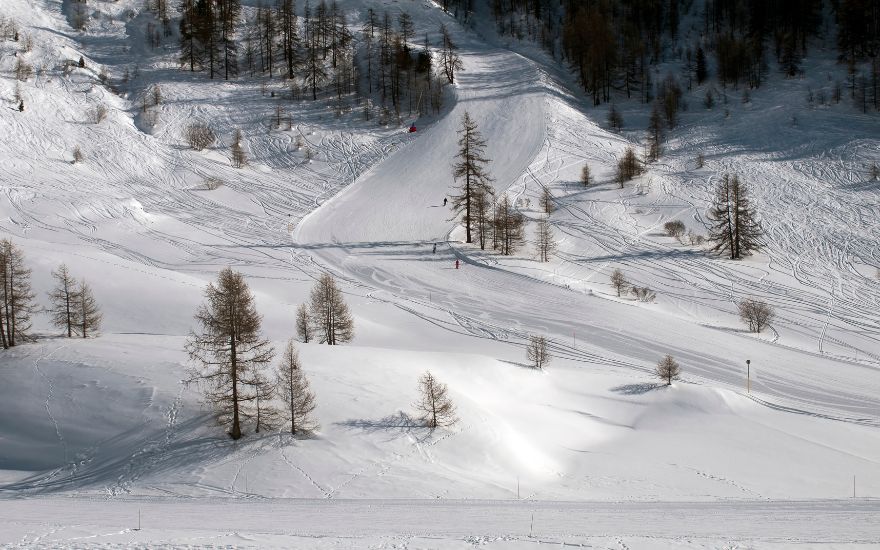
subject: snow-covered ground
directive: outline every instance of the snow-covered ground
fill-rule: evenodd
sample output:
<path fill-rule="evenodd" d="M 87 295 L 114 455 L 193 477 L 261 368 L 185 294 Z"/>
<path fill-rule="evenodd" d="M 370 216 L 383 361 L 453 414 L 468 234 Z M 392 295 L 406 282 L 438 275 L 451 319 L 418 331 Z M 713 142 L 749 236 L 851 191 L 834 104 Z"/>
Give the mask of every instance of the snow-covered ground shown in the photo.
<path fill-rule="evenodd" d="M 24 547 L 168 545 L 254 547 L 525 547 L 544 542 L 611 548 L 855 548 L 880 542 L 876 519 L 880 484 L 880 373 L 877 182 L 868 182 L 863 165 L 880 159 L 877 116 L 853 114 L 848 106 L 810 107 L 804 97 L 840 66 L 809 59 L 811 81 L 774 79 L 745 104 L 729 89 L 729 105 L 703 110 L 701 88 L 687 95 L 691 107 L 649 173 L 620 190 L 611 179 L 617 157 L 645 125 L 644 106 L 623 103 L 624 133 L 604 129 L 604 110 L 587 107 L 533 47 L 494 40 L 490 29 L 464 30 L 430 2 L 344 2 L 353 17 L 366 7 L 410 11 L 419 36 L 446 21 L 460 45 L 465 66 L 440 118 L 418 122 L 419 132 L 377 127 L 351 112 L 338 119 L 325 104 L 262 94 L 259 82 L 214 83 L 174 68 L 173 53 L 132 45 L 143 25 L 139 0 L 100 3 L 87 33 L 74 33 L 53 0 L 3 0 L 0 16 L 14 17 L 35 46 L 23 55 L 37 75 L 19 86 L 27 110 L 0 115 L 0 193 L 0 231 L 26 252 L 42 304 L 58 262 L 90 281 L 105 314 L 104 335 L 91 341 L 58 339 L 41 316 L 39 341 L 0 354 L 0 543 Z M 293 313 L 321 271 L 339 277 L 356 320 L 356 340 L 345 346 L 300 345 L 305 368 L 317 394 L 320 431 L 310 440 L 270 432 L 230 442 L 185 385 L 183 341 L 207 283 L 226 265 L 244 272 L 256 294 L 266 334 L 280 347 L 293 333 Z M 550 218 L 560 243 L 551 263 L 536 263 L 529 246 L 513 258 L 478 251 L 464 240 L 442 201 L 451 191 L 451 168 L 460 116 L 471 112 L 486 138 L 496 192 L 512 194 L 528 218 L 537 219 L 539 192 L 549 187 L 559 206 Z M 663 222 L 678 219 L 702 234 L 713 181 L 730 170 L 750 184 L 769 239 L 765 252 L 740 262 L 726 261 L 662 235 Z M 462 421 L 452 428 L 429 432 L 412 420 L 417 378 L 428 368 L 449 385 Z M 211 121 L 227 145 L 235 128 L 242 128 L 252 165 L 236 171 L 220 148 L 198 153 L 185 148 L 180 134 L 190 120 Z M 750 295 L 767 300 L 779 313 L 770 331 L 758 336 L 743 331 L 734 302 Z M 653 305 L 617 297 L 607 279 L 614 267 L 659 295 Z M 543 373 L 524 365 L 524 345 L 531 333 L 549 336 L 554 359 Z M 0 43 L 0 97 L 12 108 L 16 43 Z M 684 380 L 665 388 L 652 377 L 653 365 L 668 352 L 681 362 Z M 115 78 L 137 64 L 127 98 L 113 95 L 97 79 L 102 67 Z M 140 94 L 158 82 L 164 98 L 150 127 L 140 109 Z M 294 118 L 291 130 L 269 128 L 278 103 Z M 598 183 L 587 190 L 576 184 L 582 164 L 588 161 Z M 87 114 L 100 103 L 110 108 L 107 120 L 92 125 Z M 745 359 L 751 359 L 751 393 L 745 391 Z M 71 164 L 73 146 L 80 145 L 86 161 Z M 83 55 L 87 68 L 62 69 Z M 693 167 L 698 151 L 707 157 L 704 169 Z"/>

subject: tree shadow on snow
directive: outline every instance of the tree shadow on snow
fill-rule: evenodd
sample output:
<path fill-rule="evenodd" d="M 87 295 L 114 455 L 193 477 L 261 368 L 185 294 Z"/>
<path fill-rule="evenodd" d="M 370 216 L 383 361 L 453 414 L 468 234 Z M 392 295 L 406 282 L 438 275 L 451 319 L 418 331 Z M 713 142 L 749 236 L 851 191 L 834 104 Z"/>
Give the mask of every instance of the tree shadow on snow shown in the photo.
<path fill-rule="evenodd" d="M 416 428 L 423 428 L 425 425 L 401 410 L 396 413 L 379 419 L 353 419 L 337 422 L 336 425 L 342 426 L 347 428 L 358 429 L 368 432 L 373 432 L 397 430 L 404 431 L 410 430 Z"/>
<path fill-rule="evenodd" d="M 534 371 L 544 372 L 540 369 L 538 369 L 533 365 L 527 364 L 514 361 L 499 359 L 499 362 L 511 365 L 516 367 Z"/>
<path fill-rule="evenodd" d="M 610 391 L 624 395 L 642 395 L 663 387 L 665 387 L 665 384 L 651 383 L 638 383 L 634 384 L 627 384 L 611 388 Z"/>

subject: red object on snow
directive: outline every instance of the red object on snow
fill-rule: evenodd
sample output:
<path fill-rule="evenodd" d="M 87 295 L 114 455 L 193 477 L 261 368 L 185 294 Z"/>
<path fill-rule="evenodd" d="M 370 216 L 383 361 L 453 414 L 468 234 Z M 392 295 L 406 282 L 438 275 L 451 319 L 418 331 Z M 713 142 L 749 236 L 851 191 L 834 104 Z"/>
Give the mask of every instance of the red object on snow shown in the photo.
<path fill-rule="evenodd" d="M 412 125 L 409 129 L 409 133 L 413 133 L 417 131 L 417 129 L 415 125 Z"/>
<path fill-rule="evenodd" d="M 455 269 L 459 269 L 459 260 L 456 260 L 455 265 Z"/>

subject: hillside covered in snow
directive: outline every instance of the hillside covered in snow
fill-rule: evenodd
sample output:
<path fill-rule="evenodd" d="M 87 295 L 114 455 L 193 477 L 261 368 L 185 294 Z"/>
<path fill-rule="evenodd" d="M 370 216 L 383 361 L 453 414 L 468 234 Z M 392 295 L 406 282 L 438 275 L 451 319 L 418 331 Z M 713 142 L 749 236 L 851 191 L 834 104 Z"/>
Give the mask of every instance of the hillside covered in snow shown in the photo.
<path fill-rule="evenodd" d="M 0 14 L 0 227 L 4 306 L 12 301 L 12 248 L 30 274 L 32 327 L 0 351 L 0 544 L 12 547 L 266 547 L 531 548 L 536 542 L 614 548 L 867 548 L 880 542 L 880 203 L 877 26 L 880 16 L 872 2 L 792 2 L 807 15 L 780 19 L 754 2 L 441 2 L 410 0 L 339 0 L 333 3 L 183 0 L 2 0 Z M 253 293 L 260 334 L 276 354 L 254 372 L 271 387 L 288 340 L 293 338 L 316 401 L 314 431 L 296 434 L 271 416 L 257 433 L 252 399 L 243 405 L 242 438 L 233 439 L 196 382 L 191 348 L 207 288 L 226 267 L 240 273 Z M 719 184 L 734 175 L 745 185 L 761 232 L 759 249 L 738 259 L 712 249 Z M 333 276 L 353 319 L 353 338 L 336 345 L 301 341 L 296 314 L 324 273 Z M 460 206 L 463 178 L 453 178 L 466 113 L 485 141 L 485 227 L 468 243 Z M 98 332 L 72 339 L 52 321 L 53 273 L 62 264 L 90 287 L 102 316 Z M 458 422 L 432 429 L 418 416 L 419 380 L 427 370 L 448 389 Z M 775 313 L 758 333 L 739 317 L 747 299 Z M 680 364 L 680 377 L 668 384 L 655 371 L 667 354 Z M 537 369 L 526 351 L 543 336 L 550 361 Z M 628 148 L 637 155 L 638 172 L 620 177 Z M 284 394 L 270 391 L 261 406 L 281 409 Z M 0 306 L 1 329 L 12 333 L 9 310 Z M 767 35 L 759 53 L 746 38 Z M 762 17 L 777 27 L 755 28 Z"/>

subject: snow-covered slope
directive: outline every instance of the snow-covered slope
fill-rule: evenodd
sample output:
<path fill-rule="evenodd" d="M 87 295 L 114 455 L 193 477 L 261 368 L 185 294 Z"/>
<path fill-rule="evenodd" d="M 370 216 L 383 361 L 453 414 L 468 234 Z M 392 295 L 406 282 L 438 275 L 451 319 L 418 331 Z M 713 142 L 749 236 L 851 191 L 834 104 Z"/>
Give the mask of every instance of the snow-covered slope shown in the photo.
<path fill-rule="evenodd" d="M 0 229 L 25 251 L 41 296 L 51 287 L 50 272 L 60 261 L 91 282 L 105 313 L 104 335 L 84 342 L 59 339 L 40 317 L 41 340 L 0 354 L 0 495 L 56 506 L 46 495 L 110 498 L 132 512 L 139 502 L 178 502 L 191 497 L 348 499 L 359 498 L 709 501 L 738 500 L 745 519 L 727 534 L 734 537 L 763 511 L 757 500 L 842 498 L 880 495 L 880 385 L 878 323 L 876 185 L 859 179 L 853 167 L 880 156 L 876 117 L 852 115 L 843 108 L 809 109 L 789 100 L 812 83 L 777 81 L 743 105 L 730 102 L 731 118 L 696 108 L 702 90 L 694 90 L 683 124 L 667 145 L 667 155 L 637 182 L 619 190 L 611 179 L 616 158 L 638 134 L 608 132 L 539 52 L 494 42 L 489 31 L 463 29 L 431 3 L 347 2 L 352 17 L 368 6 L 409 11 L 420 34 L 445 22 L 453 29 L 465 66 L 440 118 L 418 122 L 419 133 L 376 127 L 351 113 L 338 120 L 321 104 L 283 100 L 294 121 L 291 131 L 267 129 L 279 99 L 262 95 L 259 82 L 214 83 L 174 68 L 173 54 L 130 45 L 140 29 L 139 2 L 125 0 L 96 7 L 101 14 L 82 35 L 71 31 L 56 1 L 5 0 L 0 11 L 33 37 L 34 49 L 20 54 L 38 69 L 20 89 L 27 110 L 0 115 L 0 172 Z M 244 272 L 255 291 L 266 334 L 280 347 L 293 331 L 293 312 L 322 270 L 339 277 L 356 320 L 356 339 L 347 346 L 300 345 L 305 367 L 317 394 L 320 432 L 304 441 L 271 432 L 230 442 L 185 385 L 183 343 L 204 286 L 226 265 Z M 540 264 L 527 249 L 510 259 L 467 246 L 443 202 L 453 186 L 450 175 L 460 117 L 467 110 L 486 138 L 496 192 L 512 194 L 530 220 L 538 217 L 538 193 L 551 188 L 559 207 L 551 217 L 561 247 L 551 263 Z M 765 253 L 732 263 L 661 235 L 663 222 L 679 218 L 701 234 L 714 178 L 734 170 L 751 184 L 769 236 Z M 462 421 L 452 428 L 428 432 L 411 418 L 417 378 L 428 368 L 449 385 Z M 68 517 L 57 535 L 27 521 L 27 502 L 0 523 L 0 540 L 30 546 L 67 542 L 111 528 Z M 236 171 L 219 148 L 198 154 L 183 147 L 181 132 L 190 120 L 211 120 L 228 145 L 234 128 L 243 129 L 252 165 Z M 760 295 L 779 311 L 771 334 L 751 335 L 741 330 L 734 301 Z M 659 293 L 655 305 L 617 298 L 607 281 L 615 266 Z M 583 535 L 579 542 L 614 545 L 617 541 L 582 538 L 619 534 L 647 537 L 616 516 L 605 531 L 570 529 L 555 511 L 552 536 Z M 523 348 L 530 334 L 548 335 L 554 360 L 543 373 L 526 367 Z M 410 531 L 460 542 L 468 535 L 527 536 L 500 523 L 493 527 Z M 10 107 L 15 88 L 13 42 L 0 43 L 0 95 Z M 659 387 L 651 374 L 657 360 L 669 352 L 683 364 L 683 381 Z M 115 76 L 138 64 L 128 97 L 112 95 L 97 79 L 101 68 Z M 698 518 L 656 545 L 681 548 L 675 536 L 702 533 L 709 548 L 728 540 L 723 529 L 700 531 Z M 854 527 L 803 542 L 877 541 L 876 529 Z M 155 83 L 165 97 L 151 126 L 140 112 L 139 97 Z M 107 543 L 172 542 L 190 535 L 175 535 L 107 539 Z M 803 527 L 832 503 L 797 504 Z M 598 183 L 587 190 L 575 184 L 583 162 L 589 162 Z M 258 536 L 255 540 L 205 539 L 244 546 L 295 544 Z M 103 103 L 110 111 L 104 122 L 88 123 L 89 110 Z M 308 536 L 353 535 L 345 530 L 291 529 Z M 632 128 L 645 113 L 631 105 L 623 113 Z M 752 360 L 751 394 L 745 391 L 745 359 Z M 696 152 L 705 152 L 706 168 L 693 169 Z M 83 55 L 87 68 L 62 68 Z M 76 144 L 86 161 L 70 163 Z"/>

